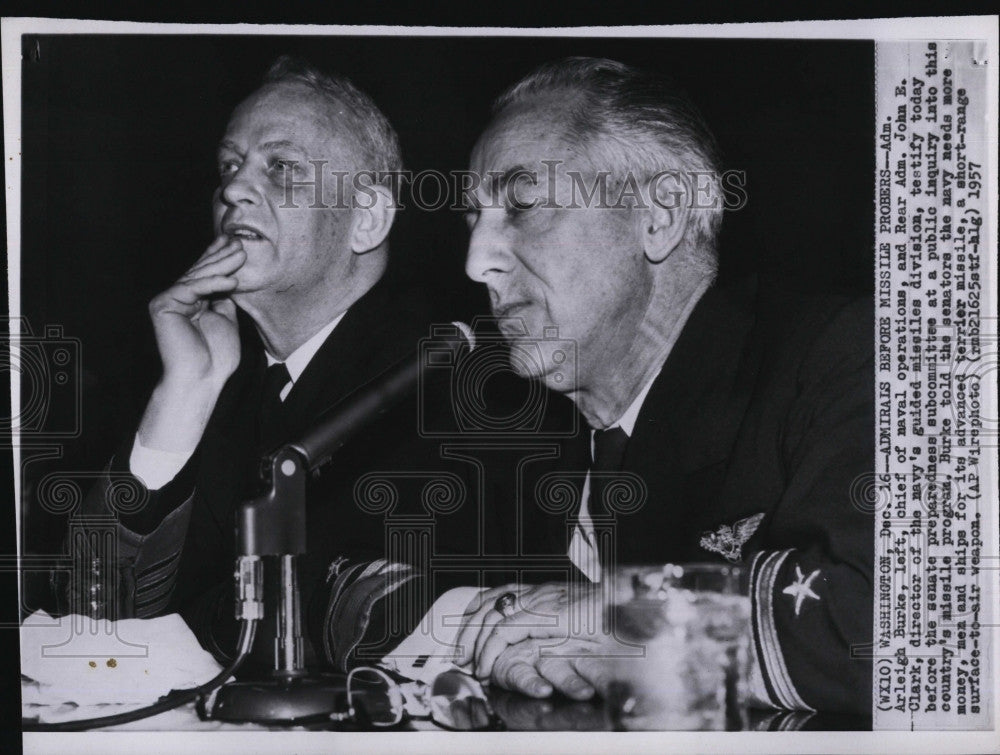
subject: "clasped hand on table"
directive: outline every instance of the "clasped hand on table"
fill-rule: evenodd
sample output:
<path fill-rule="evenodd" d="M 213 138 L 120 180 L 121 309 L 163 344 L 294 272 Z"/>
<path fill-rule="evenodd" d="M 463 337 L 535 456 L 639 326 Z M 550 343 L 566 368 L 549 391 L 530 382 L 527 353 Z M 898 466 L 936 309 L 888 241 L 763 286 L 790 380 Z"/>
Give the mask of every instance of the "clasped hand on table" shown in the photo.
<path fill-rule="evenodd" d="M 469 668 L 477 677 L 507 689 L 538 698 L 549 696 L 556 690 L 575 700 L 585 700 L 606 689 L 609 681 L 607 660 L 601 656 L 601 648 L 607 646 L 608 638 L 604 631 L 603 603 L 598 587 L 571 587 L 562 583 L 547 583 L 535 586 L 512 584 L 484 591 L 470 604 L 457 640 L 457 664 Z M 496 600 L 507 592 L 517 596 L 512 614 L 504 616 L 495 607 Z"/>

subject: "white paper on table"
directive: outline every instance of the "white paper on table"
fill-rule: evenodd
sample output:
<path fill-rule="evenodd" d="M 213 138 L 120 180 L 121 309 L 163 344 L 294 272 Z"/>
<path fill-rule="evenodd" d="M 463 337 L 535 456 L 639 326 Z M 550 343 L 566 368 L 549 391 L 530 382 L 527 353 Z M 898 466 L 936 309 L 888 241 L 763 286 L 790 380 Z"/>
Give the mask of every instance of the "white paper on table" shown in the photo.
<path fill-rule="evenodd" d="M 148 619 L 129 619 L 113 622 L 76 616 L 53 618 L 43 611 L 35 611 L 20 627 L 22 675 L 34 681 L 38 685 L 22 684 L 23 704 L 56 706 L 71 702 L 81 706 L 106 704 L 135 705 L 152 703 L 172 690 L 189 688 L 207 682 L 223 669 L 209 653 L 202 648 L 189 628 L 178 614 Z"/>

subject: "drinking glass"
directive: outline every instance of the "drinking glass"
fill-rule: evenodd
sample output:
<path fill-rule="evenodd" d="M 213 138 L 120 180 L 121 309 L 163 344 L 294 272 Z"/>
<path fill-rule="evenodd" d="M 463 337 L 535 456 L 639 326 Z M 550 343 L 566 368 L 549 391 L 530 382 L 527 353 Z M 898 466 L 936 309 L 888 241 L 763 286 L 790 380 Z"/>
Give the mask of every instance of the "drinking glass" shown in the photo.
<path fill-rule="evenodd" d="M 614 591 L 609 607 L 608 624 L 614 639 L 609 665 L 612 680 L 604 697 L 609 726 L 616 730 L 738 730 L 746 728 L 746 683 L 749 664 L 750 604 L 742 568 L 723 564 L 669 564 L 665 565 L 619 568 L 613 578 Z"/>

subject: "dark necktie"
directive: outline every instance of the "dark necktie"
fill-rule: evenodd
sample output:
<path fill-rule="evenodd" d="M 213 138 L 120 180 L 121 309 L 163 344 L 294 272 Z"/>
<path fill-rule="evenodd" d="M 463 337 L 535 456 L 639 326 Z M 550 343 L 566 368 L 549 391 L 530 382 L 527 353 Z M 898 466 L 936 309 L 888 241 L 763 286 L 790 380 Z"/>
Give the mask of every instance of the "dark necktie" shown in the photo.
<path fill-rule="evenodd" d="M 620 426 L 609 429 L 595 431 L 594 438 L 588 509 L 591 518 L 595 525 L 608 523 L 611 513 L 607 507 L 605 498 L 609 485 L 614 482 L 615 475 L 621 471 L 624 456 L 629 437 Z M 594 527 L 602 566 L 608 562 L 610 530 Z"/>
<path fill-rule="evenodd" d="M 279 440 L 277 436 L 280 426 L 279 422 L 282 404 L 280 394 L 282 390 L 292 379 L 284 363 L 276 363 L 266 368 L 261 396 L 260 419 L 260 431 L 261 451 L 267 451 Z"/>

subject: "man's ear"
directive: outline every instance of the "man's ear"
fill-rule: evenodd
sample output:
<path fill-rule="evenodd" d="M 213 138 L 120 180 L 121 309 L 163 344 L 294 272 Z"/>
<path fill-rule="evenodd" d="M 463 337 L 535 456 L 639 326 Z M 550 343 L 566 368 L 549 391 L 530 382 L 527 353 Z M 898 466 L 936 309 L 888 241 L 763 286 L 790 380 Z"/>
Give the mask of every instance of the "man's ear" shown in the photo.
<path fill-rule="evenodd" d="M 655 264 L 663 262 L 680 245 L 690 220 L 689 187 L 678 174 L 677 181 L 668 175 L 664 180 L 658 180 L 651 183 L 648 194 L 648 206 L 638 212 L 639 232 L 646 257 Z"/>
<path fill-rule="evenodd" d="M 351 244 L 352 251 L 357 254 L 364 254 L 379 247 L 387 238 L 395 216 L 396 206 L 389 188 L 378 183 L 360 188 L 354 197 L 353 224 Z"/>

